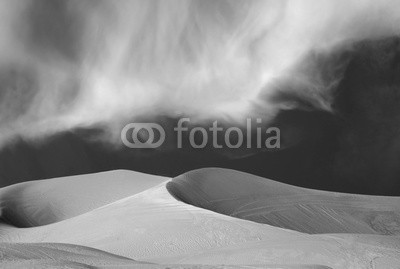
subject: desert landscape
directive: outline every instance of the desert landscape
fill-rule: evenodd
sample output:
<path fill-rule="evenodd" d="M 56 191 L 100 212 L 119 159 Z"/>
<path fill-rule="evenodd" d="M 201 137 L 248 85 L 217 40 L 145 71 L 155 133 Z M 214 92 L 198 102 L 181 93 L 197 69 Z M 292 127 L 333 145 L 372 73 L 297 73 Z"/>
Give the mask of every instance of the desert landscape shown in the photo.
<path fill-rule="evenodd" d="M 247 269 L 400 269 L 400 0 L 0 0 L 0 269 L 50 268 Z"/>
<path fill-rule="evenodd" d="M 280 183 L 271 180 L 232 170 L 216 168 L 208 168 L 189 172 L 172 179 L 123 170 L 16 184 L 0 189 L 0 198 L 3 220 L 0 227 L 1 253 L 1 266 L 7 268 L 30 266 L 34 267 L 89 268 L 300 268 L 400 268 L 400 197 L 376 197 L 309 190 Z"/>

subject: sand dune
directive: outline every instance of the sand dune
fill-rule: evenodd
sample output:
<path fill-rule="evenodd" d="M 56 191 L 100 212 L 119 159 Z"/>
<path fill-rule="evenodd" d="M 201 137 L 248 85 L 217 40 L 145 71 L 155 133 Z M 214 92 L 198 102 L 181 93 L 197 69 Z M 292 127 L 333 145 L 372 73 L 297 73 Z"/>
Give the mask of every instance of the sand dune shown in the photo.
<path fill-rule="evenodd" d="M 166 185 L 173 195 L 184 202 L 200 207 L 231 216 L 266 224 L 312 234 L 325 233 L 351 233 L 400 235 L 400 197 L 384 197 L 335 193 L 301 188 L 285 184 L 237 171 L 225 169 L 202 169 L 189 172 L 173 179 Z"/>
<path fill-rule="evenodd" d="M 20 227 L 33 227 L 52 223 L 73 217 L 126 197 L 130 196 L 145 190 L 167 180 L 167 178 L 129 171 L 117 170 L 117 171 L 59 178 L 17 184 L 0 189 L 0 207 L 2 210 L 2 217 L 15 226 Z"/>
<path fill-rule="evenodd" d="M 316 234 L 312 235 L 261 223 L 229 216 L 231 211 L 238 210 L 238 200 L 243 208 L 256 197 L 268 194 L 272 201 L 263 200 L 270 208 L 280 212 L 297 201 L 311 201 L 318 193 L 320 203 L 330 202 L 335 197 L 340 197 L 342 208 L 353 208 L 355 203 L 348 195 L 310 191 L 278 183 L 250 175 L 222 169 L 204 169 L 188 173 L 184 176 L 169 180 L 159 177 L 151 179 L 147 190 L 138 193 L 138 188 L 123 180 L 117 182 L 104 180 L 107 176 L 115 179 L 115 172 L 101 174 L 103 179 L 101 187 L 111 200 L 108 204 L 98 193 L 98 189 L 90 186 L 95 183 L 96 175 L 73 178 L 79 193 L 88 197 L 99 197 L 95 206 L 91 207 L 83 204 L 93 202 L 94 198 L 78 200 L 81 207 L 96 209 L 77 211 L 73 208 L 68 218 L 49 218 L 58 220 L 47 225 L 24 228 L 19 228 L 11 222 L 0 224 L 0 243 L 22 243 L 26 244 L 51 242 L 58 244 L 72 244 L 96 249 L 138 261 L 155 263 L 159 266 L 173 265 L 179 268 L 192 268 L 197 265 L 221 268 L 252 265 L 264 268 L 400 268 L 400 237 L 381 235 L 371 227 L 368 231 L 373 234 Z M 43 209 L 41 214 L 35 213 L 42 202 L 36 203 L 34 197 L 41 199 L 41 190 L 51 191 L 52 195 L 45 196 L 48 203 L 62 209 L 68 207 L 70 191 L 64 184 L 56 184 L 59 178 L 1 189 L 2 197 L 11 197 L 9 191 L 15 188 L 20 188 L 21 193 L 28 194 L 15 196 L 12 203 L 2 200 L 3 212 L 13 212 L 14 218 L 21 220 L 27 216 L 31 218 L 28 223 L 40 223 L 48 209 Z M 362 196 L 354 196 L 359 205 L 366 210 L 370 207 L 370 212 L 386 209 L 395 214 L 396 198 L 375 197 L 379 204 L 366 203 L 370 199 Z M 310 218 L 311 227 L 316 230 L 325 230 L 323 218 Z M 113 192 L 120 193 L 110 185 L 126 190 L 125 195 L 131 187 L 131 195 L 119 199 Z M 285 223 L 281 217 L 282 226 L 291 226 L 297 216 L 300 222 L 304 221 L 299 214 L 294 214 Z M 141 174 L 133 172 L 123 172 L 134 181 L 142 182 Z M 223 214 L 199 207 L 207 205 L 209 200 L 217 212 L 219 209 Z M 192 202 L 200 203 L 195 206 L 179 201 L 175 197 Z M 392 222 L 390 232 L 398 229 L 396 222 Z M 24 199 L 31 197 L 34 208 Z M 64 200 L 67 205 L 56 205 Z M 383 227 L 387 228 L 388 223 L 380 223 Z M 240 198 L 231 203 L 232 197 Z M 52 203 L 50 199 L 55 199 L 58 203 Z M 250 200 L 245 201 L 246 193 Z M 342 197 L 349 197 L 348 202 Z M 348 227 L 346 221 L 343 227 Z"/>

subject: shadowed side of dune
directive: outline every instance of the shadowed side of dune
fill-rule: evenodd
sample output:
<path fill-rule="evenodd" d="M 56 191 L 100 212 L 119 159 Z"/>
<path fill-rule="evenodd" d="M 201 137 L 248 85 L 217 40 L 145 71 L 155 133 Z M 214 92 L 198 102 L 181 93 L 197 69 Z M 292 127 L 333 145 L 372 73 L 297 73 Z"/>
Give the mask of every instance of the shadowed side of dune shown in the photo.
<path fill-rule="evenodd" d="M 189 204 L 227 215 L 243 219 L 312 234 L 321 233 L 356 233 L 371 234 L 400 235 L 400 197 L 389 197 L 369 196 L 328 192 L 301 188 L 277 182 L 245 173 L 232 170 L 216 168 L 195 170 L 174 178 L 167 184 L 167 188 L 172 195 L 178 199 Z"/>

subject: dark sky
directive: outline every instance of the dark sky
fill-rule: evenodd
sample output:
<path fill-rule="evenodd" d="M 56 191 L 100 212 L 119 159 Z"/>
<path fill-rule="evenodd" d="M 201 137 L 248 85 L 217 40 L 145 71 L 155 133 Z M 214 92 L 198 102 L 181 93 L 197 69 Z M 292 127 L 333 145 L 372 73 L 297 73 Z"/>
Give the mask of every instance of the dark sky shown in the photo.
<path fill-rule="evenodd" d="M 390 38 L 382 40 L 361 42 L 345 55 L 350 59 L 344 77 L 334 94 L 333 113 L 306 109 L 281 111 L 273 124 L 282 128 L 283 144 L 284 148 L 279 151 L 265 152 L 251 152 L 249 156 L 241 151 L 223 152 L 209 149 L 195 150 L 189 148 L 170 150 L 136 150 L 124 148 L 116 148 L 93 139 L 100 130 L 76 130 L 58 134 L 35 143 L 17 138 L 0 151 L 0 186 L 6 186 L 17 182 L 116 169 L 128 169 L 169 176 L 175 176 L 192 169 L 203 167 L 225 167 L 244 171 L 291 184 L 311 188 L 345 192 L 387 195 L 400 195 L 400 45 L 399 38 Z M 281 98 L 293 98 L 296 102 L 305 103 L 300 107 L 307 108 L 307 103 L 295 96 L 288 95 Z M 162 123 L 175 124 L 176 119 L 162 118 Z"/>

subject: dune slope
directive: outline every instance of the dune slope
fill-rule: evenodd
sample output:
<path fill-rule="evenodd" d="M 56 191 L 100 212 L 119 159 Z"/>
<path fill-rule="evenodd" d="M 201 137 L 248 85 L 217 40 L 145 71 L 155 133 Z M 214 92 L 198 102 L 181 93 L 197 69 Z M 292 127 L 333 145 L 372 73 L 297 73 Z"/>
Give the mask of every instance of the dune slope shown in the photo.
<path fill-rule="evenodd" d="M 168 190 L 177 198 L 186 203 L 234 217 L 312 234 L 327 233 L 354 233 L 371 234 L 400 235 L 400 197 L 384 197 L 335 193 L 301 188 L 277 182 L 245 173 L 227 169 L 211 168 L 191 171 L 175 178 L 167 184 Z"/>

